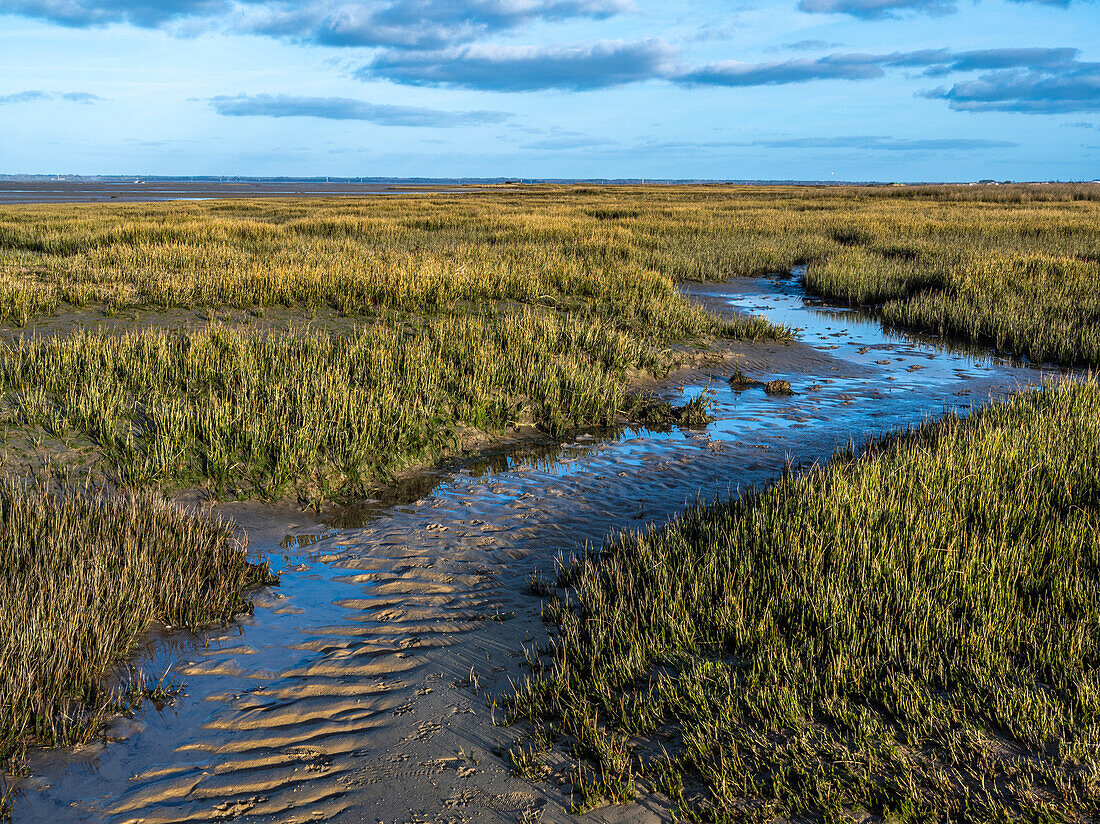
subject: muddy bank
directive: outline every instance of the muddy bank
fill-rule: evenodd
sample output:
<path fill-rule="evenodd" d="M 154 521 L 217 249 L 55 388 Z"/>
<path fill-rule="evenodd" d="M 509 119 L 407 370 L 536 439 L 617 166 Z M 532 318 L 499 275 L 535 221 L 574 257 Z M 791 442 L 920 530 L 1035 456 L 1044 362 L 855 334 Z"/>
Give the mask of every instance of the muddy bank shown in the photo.
<path fill-rule="evenodd" d="M 688 502 L 768 481 L 790 463 L 826 459 L 836 446 L 903 427 L 948 408 L 960 408 L 1040 379 L 1042 371 L 887 333 L 860 315 L 803 298 L 795 278 L 741 282 L 705 292 L 724 311 L 750 310 L 803 329 L 801 344 L 755 346 L 729 344 L 721 357 L 686 370 L 664 389 L 670 400 L 711 389 L 717 420 L 707 428 L 583 433 L 547 448 L 522 443 L 425 476 L 398 495 L 313 518 L 246 507 L 229 510 L 249 528 L 254 549 L 268 554 L 284 585 L 258 594 L 256 616 L 201 640 L 177 635 L 147 652 L 142 666 L 186 681 L 187 693 L 175 707 L 115 723 L 110 742 L 78 751 L 35 753 L 14 821 L 193 821 L 500 822 L 577 820 L 567 813 L 569 775 L 553 774 L 535 785 L 511 775 L 505 752 L 521 731 L 495 726 L 491 698 L 523 675 L 522 647 L 546 642 L 537 598 L 526 591 L 532 573 L 552 569 L 555 556 L 599 543 L 609 531 L 642 527 L 671 518 Z M 662 820 L 659 798 L 598 810 L 583 819 L 600 822 Z M 782 397 L 727 382 L 735 367 L 754 380 L 786 379 L 794 394 Z"/>

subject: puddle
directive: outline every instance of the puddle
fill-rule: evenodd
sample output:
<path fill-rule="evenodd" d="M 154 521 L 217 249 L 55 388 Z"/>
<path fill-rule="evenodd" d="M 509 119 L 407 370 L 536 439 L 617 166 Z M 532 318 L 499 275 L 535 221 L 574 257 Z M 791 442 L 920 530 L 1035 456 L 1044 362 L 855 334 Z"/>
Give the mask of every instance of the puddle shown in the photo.
<path fill-rule="evenodd" d="M 728 385 L 729 369 L 681 388 L 687 394 L 712 389 L 717 421 L 704 429 L 582 433 L 549 449 L 521 447 L 412 482 L 399 500 L 380 500 L 350 509 L 318 533 L 263 547 L 283 586 L 258 593 L 256 615 L 202 641 L 160 644 L 142 666 L 187 683 L 178 706 L 113 725 L 111 742 L 74 751 L 35 752 L 12 817 L 15 822 L 293 821 L 398 819 L 461 820 L 481 809 L 503 816 L 544 803 L 543 790 L 513 777 L 492 750 L 499 737 L 477 683 L 519 676 L 513 649 L 541 637 L 537 599 L 523 591 L 532 571 L 550 569 L 554 556 L 600 542 L 609 531 L 664 521 L 690 502 L 772 479 L 789 463 L 826 459 L 835 447 L 917 423 L 929 415 L 964 407 L 1040 380 L 1042 370 L 891 333 L 854 311 L 834 309 L 802 295 L 796 276 L 731 284 L 724 298 L 731 306 L 800 328 L 803 343 L 829 359 L 808 371 L 780 348 L 752 379 L 788 379 L 795 395 L 770 397 L 759 386 L 738 391 Z"/>

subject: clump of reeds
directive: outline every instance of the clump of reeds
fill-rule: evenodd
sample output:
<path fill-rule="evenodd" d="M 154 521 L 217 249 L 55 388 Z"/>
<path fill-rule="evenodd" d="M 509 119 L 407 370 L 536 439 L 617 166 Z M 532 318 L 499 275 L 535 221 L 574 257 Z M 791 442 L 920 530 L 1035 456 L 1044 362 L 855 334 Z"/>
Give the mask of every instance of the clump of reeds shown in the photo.
<path fill-rule="evenodd" d="M 694 507 L 669 526 L 622 536 L 564 568 L 560 580 L 574 590 L 549 611 L 558 631 L 552 653 L 517 692 L 512 709 L 578 755 L 573 796 L 577 809 L 632 796 L 638 786 L 661 792 L 683 820 L 845 820 L 863 814 L 894 821 L 1082 821 L 1100 808 L 1100 387 L 1089 380 L 1033 390 L 964 417 L 951 416 L 784 479 L 738 499 Z"/>
<path fill-rule="evenodd" d="M 755 382 L 740 369 L 735 369 L 733 373 L 728 380 L 729 385 L 738 391 L 742 390 L 754 385 Z"/>
<path fill-rule="evenodd" d="M 714 420 L 711 410 L 713 406 L 714 391 L 708 387 L 697 395 L 689 399 L 680 410 L 678 422 L 685 426 L 704 426 Z"/>
<path fill-rule="evenodd" d="M 129 653 L 153 620 L 175 627 L 195 629 L 252 610 L 244 595 L 248 589 L 271 579 L 266 564 L 248 562 L 244 545 L 228 526 L 197 514 L 185 512 L 152 493 L 121 491 L 110 496 L 82 491 L 50 491 L 0 479 L 0 543 L 4 553 L 0 569 L 0 767 L 14 767 L 27 746 L 79 743 L 95 735 L 103 708 L 116 702 L 103 685 L 106 672 Z"/>

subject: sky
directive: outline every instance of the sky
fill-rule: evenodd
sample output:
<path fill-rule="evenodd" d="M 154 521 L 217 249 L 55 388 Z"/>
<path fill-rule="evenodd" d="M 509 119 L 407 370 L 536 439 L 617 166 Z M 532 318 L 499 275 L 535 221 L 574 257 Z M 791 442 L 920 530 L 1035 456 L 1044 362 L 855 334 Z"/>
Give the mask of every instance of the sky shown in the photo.
<path fill-rule="evenodd" d="M 1100 179 L 1100 0 L 375 0 L 0 0 L 0 173 L 299 176 L 728 179 L 925 181 Z"/>

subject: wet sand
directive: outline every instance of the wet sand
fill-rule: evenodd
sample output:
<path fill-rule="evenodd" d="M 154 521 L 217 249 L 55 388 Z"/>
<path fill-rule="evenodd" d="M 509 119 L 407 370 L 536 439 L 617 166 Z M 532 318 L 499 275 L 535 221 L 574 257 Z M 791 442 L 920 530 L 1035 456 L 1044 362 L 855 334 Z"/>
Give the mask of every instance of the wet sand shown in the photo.
<path fill-rule="evenodd" d="M 35 753 L 12 819 L 17 822 L 337 821 L 342 822 L 576 822 L 566 810 L 570 786 L 562 765 L 535 785 L 511 775 L 505 753 L 523 730 L 496 726 L 489 698 L 524 676 L 522 648 L 547 641 L 538 599 L 525 591 L 533 572 L 552 570 L 555 556 L 600 543 L 609 532 L 664 522 L 692 500 L 722 495 L 775 478 L 788 464 L 827 459 L 836 447 L 912 425 L 947 408 L 963 408 L 1040 380 L 1041 370 L 884 332 L 875 321 L 804 298 L 795 276 L 687 290 L 720 311 L 752 311 L 801 328 L 802 342 L 789 345 L 729 345 L 721 359 L 680 373 L 661 390 L 673 398 L 712 388 L 718 421 L 703 429 L 586 431 L 560 444 L 514 446 L 448 470 L 425 473 L 392 499 L 369 502 L 316 520 L 288 508 L 278 512 L 246 505 L 224 507 L 249 529 L 253 551 L 267 553 L 283 585 L 258 593 L 255 617 L 200 638 L 174 634 L 152 645 L 141 666 L 186 682 L 186 694 L 173 708 L 114 723 L 107 742 L 80 749 Z M 644 798 L 637 804 L 599 808 L 581 820 L 601 822 L 664 821 L 660 799 Z M 757 379 L 789 379 L 795 395 L 774 398 L 756 387 L 736 391 L 726 381 L 735 366 Z"/>

